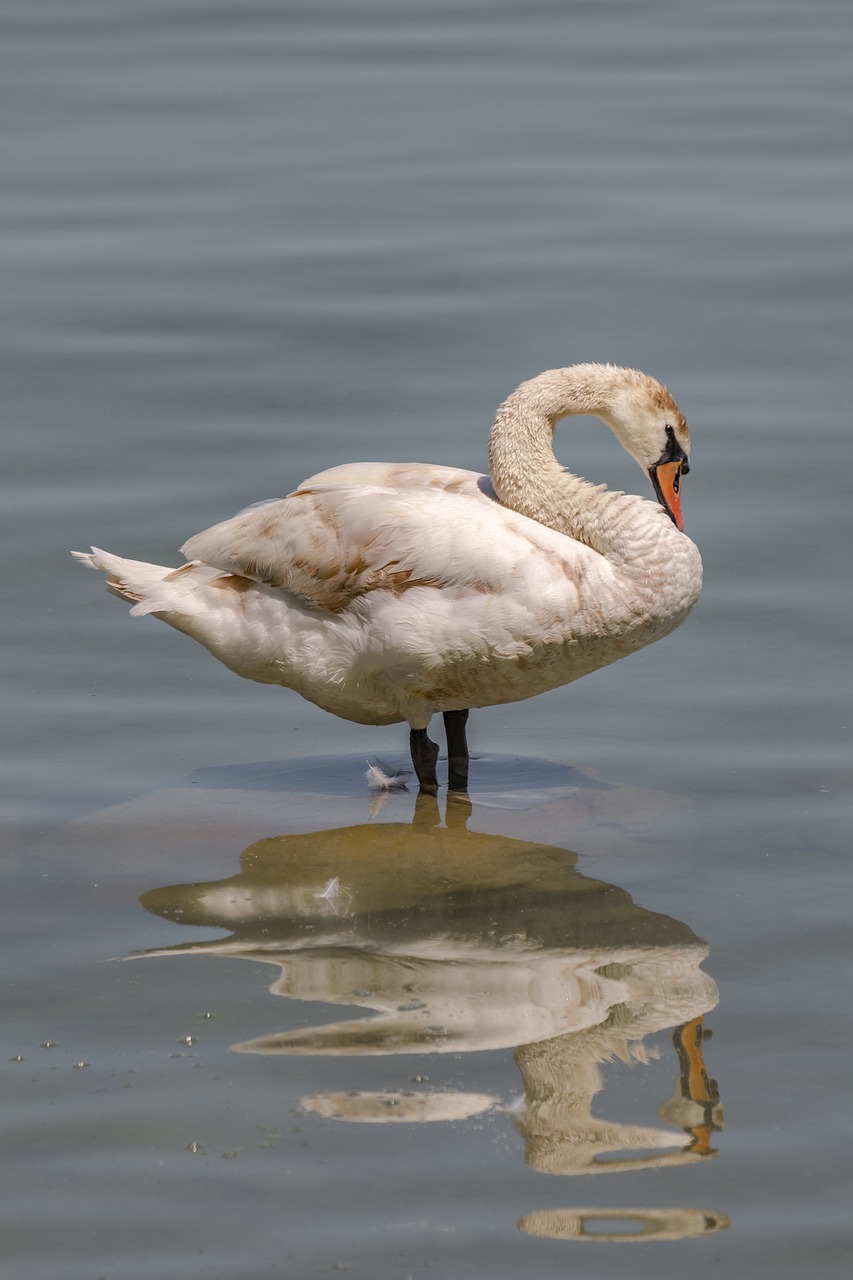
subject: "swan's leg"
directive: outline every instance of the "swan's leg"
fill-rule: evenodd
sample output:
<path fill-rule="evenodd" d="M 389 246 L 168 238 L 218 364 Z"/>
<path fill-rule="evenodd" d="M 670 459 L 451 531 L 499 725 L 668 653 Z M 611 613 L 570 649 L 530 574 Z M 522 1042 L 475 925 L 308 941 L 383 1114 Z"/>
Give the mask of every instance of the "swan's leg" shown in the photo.
<path fill-rule="evenodd" d="M 438 784 L 436 772 L 436 764 L 438 756 L 438 746 L 429 739 L 426 729 L 410 729 L 410 748 L 413 765 L 421 790 L 435 795 L 438 790 Z"/>
<path fill-rule="evenodd" d="M 444 712 L 444 721 L 448 752 L 448 790 L 466 793 L 468 786 L 469 755 L 466 734 L 466 726 L 469 714 L 468 709 Z"/>

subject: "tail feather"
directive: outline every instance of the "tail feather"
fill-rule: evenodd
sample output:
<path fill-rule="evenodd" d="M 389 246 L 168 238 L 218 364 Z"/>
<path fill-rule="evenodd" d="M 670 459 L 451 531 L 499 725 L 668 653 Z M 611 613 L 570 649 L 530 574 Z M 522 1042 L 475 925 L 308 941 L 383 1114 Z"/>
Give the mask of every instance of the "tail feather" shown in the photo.
<path fill-rule="evenodd" d="M 71 553 L 81 564 L 105 572 L 107 591 L 132 605 L 131 615 L 142 616 L 150 613 L 191 615 L 203 608 L 197 589 L 200 584 L 208 585 L 213 578 L 222 576 L 219 571 L 196 563 L 186 564 L 179 569 L 121 558 L 93 546 L 90 553 L 76 552 Z"/>

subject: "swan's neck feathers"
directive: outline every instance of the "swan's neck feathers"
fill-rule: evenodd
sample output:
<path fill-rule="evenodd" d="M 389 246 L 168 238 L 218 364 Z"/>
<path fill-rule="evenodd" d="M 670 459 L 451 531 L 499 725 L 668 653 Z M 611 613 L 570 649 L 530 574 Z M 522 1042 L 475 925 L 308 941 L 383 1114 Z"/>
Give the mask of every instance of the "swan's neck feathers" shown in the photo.
<path fill-rule="evenodd" d="M 553 452 L 553 433 L 557 422 L 568 415 L 591 415 L 607 423 L 624 445 L 630 432 L 632 406 L 652 380 L 641 373 L 598 364 L 585 364 L 549 371 L 519 386 L 498 410 L 489 443 L 490 470 L 496 494 L 503 504 L 587 545 L 615 561 L 627 550 L 626 521 L 639 512 L 652 514 L 649 504 L 629 495 L 615 493 L 572 474 L 560 465 Z"/>

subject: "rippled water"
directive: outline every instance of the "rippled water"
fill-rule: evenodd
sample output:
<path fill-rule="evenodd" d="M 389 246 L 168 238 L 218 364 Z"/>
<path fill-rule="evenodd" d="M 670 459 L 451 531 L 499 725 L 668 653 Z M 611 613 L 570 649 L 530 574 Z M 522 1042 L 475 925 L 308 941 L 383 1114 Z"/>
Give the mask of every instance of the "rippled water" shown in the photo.
<path fill-rule="evenodd" d="M 607 1276 L 626 1261 L 640 1278 L 691 1265 L 758 1277 L 846 1276 L 852 1260 L 845 1120 L 849 1070 L 850 631 L 848 362 L 851 258 L 851 20 L 841 2 L 603 3 L 259 4 L 6 4 L 1 21 L 6 97 L 2 151 L 3 637 L 5 964 L 5 1251 L 15 1277 L 316 1276 Z M 396 793 L 377 813 L 363 779 L 366 755 L 404 763 L 404 734 L 338 723 L 289 694 L 241 683 L 182 636 L 129 616 L 66 556 L 89 543 L 168 564 L 187 535 L 336 461 L 410 457 L 481 468 L 492 411 L 516 383 L 545 367 L 588 359 L 637 365 L 667 382 L 687 415 L 695 442 L 684 512 L 706 563 L 706 589 L 694 616 L 669 640 L 560 692 L 472 718 L 472 810 Z M 644 479 L 599 425 L 576 420 L 559 432 L 560 457 L 590 478 L 644 492 Z"/>

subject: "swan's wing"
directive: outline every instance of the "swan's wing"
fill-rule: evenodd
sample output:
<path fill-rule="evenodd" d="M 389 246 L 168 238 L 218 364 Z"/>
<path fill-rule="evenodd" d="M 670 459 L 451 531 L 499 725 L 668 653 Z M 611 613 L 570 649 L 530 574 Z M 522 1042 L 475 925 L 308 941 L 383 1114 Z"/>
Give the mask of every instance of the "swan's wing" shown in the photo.
<path fill-rule="evenodd" d="M 190 539 L 182 549 L 186 556 L 226 572 L 295 594 L 309 604 L 339 613 L 370 592 L 384 590 L 399 594 L 415 587 L 461 588 L 484 593 L 501 593 L 522 571 L 528 591 L 549 590 L 557 577 L 565 590 L 567 577 L 578 587 L 594 562 L 607 563 L 587 548 L 501 506 L 492 495 L 488 478 L 471 472 L 419 464 L 402 465 L 354 464 L 315 475 L 287 498 L 260 504 Z"/>

